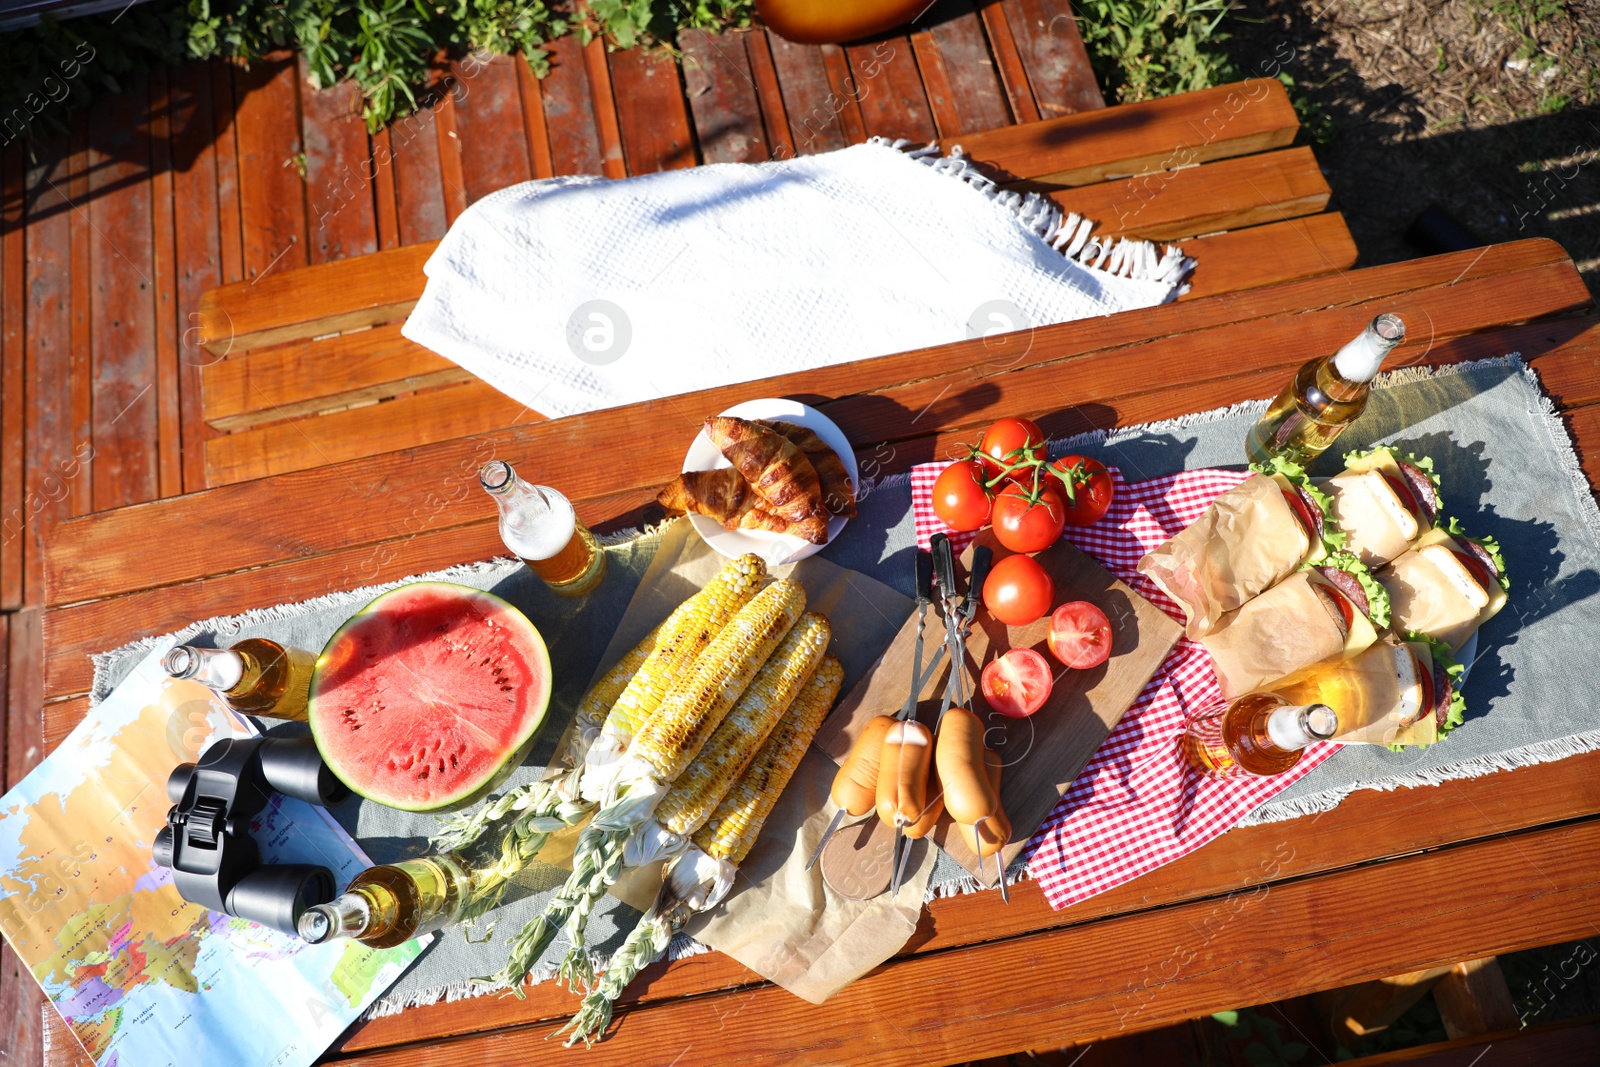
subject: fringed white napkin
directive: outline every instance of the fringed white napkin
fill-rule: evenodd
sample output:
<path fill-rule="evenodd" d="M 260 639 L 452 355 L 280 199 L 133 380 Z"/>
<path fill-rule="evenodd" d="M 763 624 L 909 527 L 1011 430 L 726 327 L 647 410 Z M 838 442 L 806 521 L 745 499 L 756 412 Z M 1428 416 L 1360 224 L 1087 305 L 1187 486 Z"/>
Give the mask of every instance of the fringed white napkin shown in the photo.
<path fill-rule="evenodd" d="M 1091 221 L 1062 213 L 1045 197 L 1001 191 L 955 149 L 949 156 L 879 140 L 828 153 L 757 165 L 712 165 L 612 181 L 591 177 L 559 178 L 514 185 L 479 201 L 458 219 L 426 266 L 427 290 L 402 330 L 405 336 L 442 354 L 534 410 L 553 417 L 1017 329 L 1153 306 L 1173 298 L 1192 263 L 1181 251 L 1135 240 L 1096 240 Z"/>

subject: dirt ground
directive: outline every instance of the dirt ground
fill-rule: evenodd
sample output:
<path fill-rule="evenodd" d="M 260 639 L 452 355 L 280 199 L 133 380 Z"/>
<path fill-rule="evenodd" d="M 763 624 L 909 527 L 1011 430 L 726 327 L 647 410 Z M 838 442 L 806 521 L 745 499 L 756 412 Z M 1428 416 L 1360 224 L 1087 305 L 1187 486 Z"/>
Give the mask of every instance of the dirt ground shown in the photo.
<path fill-rule="evenodd" d="M 1224 26 L 1232 34 L 1228 46 L 1242 71 L 1256 74 L 1292 46 L 1294 56 L 1282 65 L 1334 194 L 1332 206 L 1345 213 L 1365 265 L 1410 258 L 1422 253 L 1402 235 L 1424 209 L 1438 204 L 1485 243 L 1546 236 L 1559 241 L 1578 264 L 1593 292 L 1600 295 L 1600 0 L 1376 0 L 1242 0 Z"/>

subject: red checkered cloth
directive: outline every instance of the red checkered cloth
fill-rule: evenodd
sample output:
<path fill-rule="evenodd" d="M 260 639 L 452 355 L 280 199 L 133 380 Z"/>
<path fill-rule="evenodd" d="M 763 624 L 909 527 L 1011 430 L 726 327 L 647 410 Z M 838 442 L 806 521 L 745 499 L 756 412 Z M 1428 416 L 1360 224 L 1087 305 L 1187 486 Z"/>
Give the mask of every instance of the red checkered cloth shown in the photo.
<path fill-rule="evenodd" d="M 1271 778 L 1209 779 L 1188 765 L 1178 745 L 1187 717 L 1222 700 L 1209 657 L 1201 645 L 1182 637 L 1140 694 L 1030 840 L 1024 853 L 1029 871 L 1057 910 L 1105 891 L 1189 853 L 1237 824 L 1246 814 L 1298 780 L 1338 749 L 1334 744 L 1314 744 L 1293 771 Z M 1175 619 L 1184 619 L 1178 606 L 1135 569 L 1141 557 L 1195 520 L 1214 498 L 1247 477 L 1242 471 L 1201 469 L 1129 485 L 1114 467 L 1115 499 L 1106 516 L 1092 528 L 1068 528 L 1066 537 Z M 949 530 L 932 512 L 932 486 L 945 463 L 930 463 L 912 468 L 911 481 L 918 547 L 926 548 L 933 532 L 946 531 L 959 550 L 976 536 Z"/>

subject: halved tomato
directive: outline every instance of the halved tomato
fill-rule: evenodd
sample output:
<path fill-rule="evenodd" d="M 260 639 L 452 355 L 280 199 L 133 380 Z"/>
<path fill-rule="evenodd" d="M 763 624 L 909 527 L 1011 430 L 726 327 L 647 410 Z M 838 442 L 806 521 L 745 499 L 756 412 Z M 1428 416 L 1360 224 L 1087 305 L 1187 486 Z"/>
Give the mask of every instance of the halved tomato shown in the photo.
<path fill-rule="evenodd" d="M 980 688 L 991 709 L 1007 717 L 1019 718 L 1031 715 L 1042 707 L 1049 695 L 1053 684 L 1050 666 L 1044 657 L 1032 649 L 1021 648 L 1010 650 L 986 664 L 981 673 Z"/>
<path fill-rule="evenodd" d="M 1451 551 L 1470 574 L 1486 592 L 1492 590 L 1494 580 L 1486 566 L 1470 552 Z"/>
<path fill-rule="evenodd" d="M 1415 514 L 1420 510 L 1414 493 L 1404 480 L 1388 473 L 1383 471 L 1382 477 L 1401 504 L 1409 511 Z"/>
<path fill-rule="evenodd" d="M 1092 603 L 1079 601 L 1065 603 L 1055 609 L 1052 615 L 1048 644 L 1052 654 L 1066 666 L 1078 669 L 1086 669 L 1098 666 L 1107 660 L 1111 652 L 1112 638 L 1110 623 L 1104 612 Z"/>

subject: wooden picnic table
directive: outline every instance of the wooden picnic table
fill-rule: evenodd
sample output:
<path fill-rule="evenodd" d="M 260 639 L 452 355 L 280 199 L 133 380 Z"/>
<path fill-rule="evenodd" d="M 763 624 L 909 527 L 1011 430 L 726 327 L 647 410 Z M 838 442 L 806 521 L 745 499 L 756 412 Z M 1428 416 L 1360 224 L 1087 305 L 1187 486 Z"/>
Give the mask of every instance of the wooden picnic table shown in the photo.
<path fill-rule="evenodd" d="M 948 452 L 1001 414 L 1035 417 L 1052 436 L 1173 417 L 1275 392 L 1296 365 L 1337 348 L 1380 311 L 1399 311 L 1413 328 L 1389 365 L 1439 364 L 1519 352 L 1537 369 L 1569 424 L 1591 482 L 1600 470 L 1600 329 L 1586 313 L 1592 300 L 1568 256 L 1552 241 L 1532 240 L 1260 288 L 687 394 L 269 477 L 74 519 L 58 526 L 46 556 L 44 742 L 53 744 L 85 714 L 91 653 L 208 616 L 293 600 L 501 554 L 493 507 L 473 483 L 475 468 L 490 456 L 508 459 L 525 476 L 564 488 L 587 523 L 609 530 L 635 523 L 706 415 L 753 396 L 790 395 L 822 407 L 854 441 L 864 477 L 898 472 Z M 716 952 L 651 968 L 628 991 L 610 1037 L 588 1052 L 544 1040 L 578 1001 L 552 983 L 529 988 L 527 1000 L 493 996 L 419 1008 L 354 1027 L 328 1052 L 328 1062 L 377 1066 L 554 1063 L 945 1063 L 1085 1040 L 1440 964 L 1589 936 L 1600 922 L 1600 752 L 1424 789 L 1356 793 L 1330 813 L 1234 831 L 1183 859 L 1078 905 L 1053 912 L 1031 882 L 1017 886 L 1007 907 L 993 891 L 934 901 L 901 954 L 821 1006 L 808 1005 Z M 57 1031 L 48 1062 L 71 1063 L 74 1044 Z"/>

